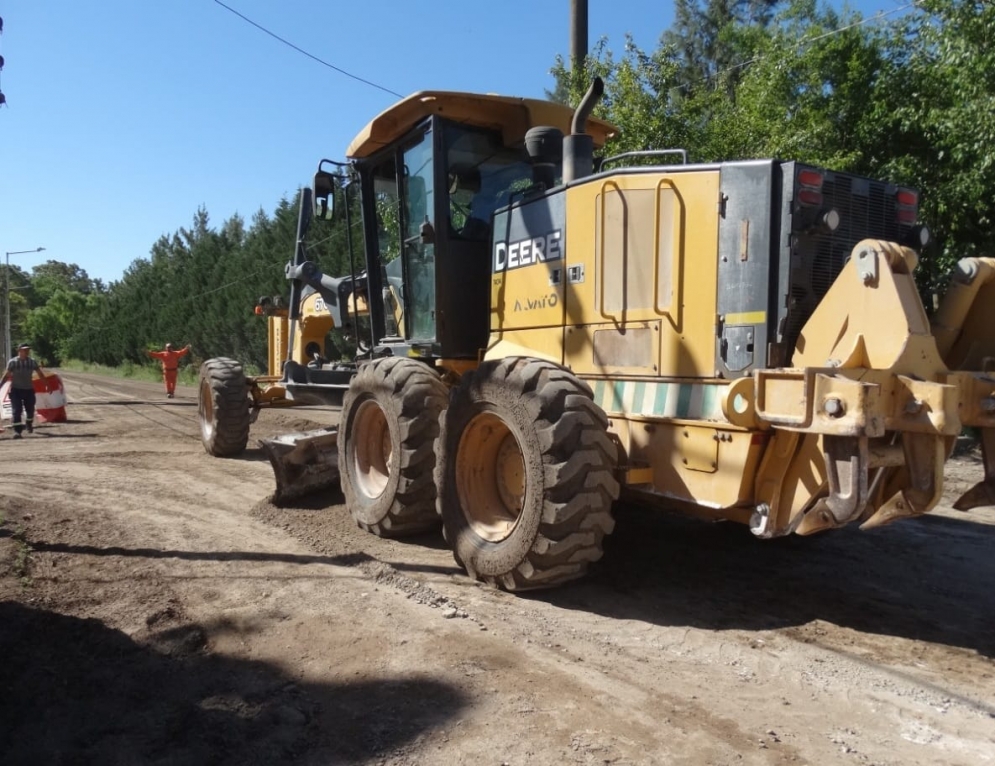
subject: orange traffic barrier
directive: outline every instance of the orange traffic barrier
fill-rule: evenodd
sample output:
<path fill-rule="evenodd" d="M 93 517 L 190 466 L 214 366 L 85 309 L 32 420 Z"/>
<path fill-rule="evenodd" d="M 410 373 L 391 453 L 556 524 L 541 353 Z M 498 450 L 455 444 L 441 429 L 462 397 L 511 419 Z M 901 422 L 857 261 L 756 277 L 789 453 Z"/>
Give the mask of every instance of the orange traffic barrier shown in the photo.
<path fill-rule="evenodd" d="M 49 373 L 44 381 L 37 379 L 33 379 L 33 386 L 36 392 L 36 405 L 35 409 L 36 419 L 40 422 L 63 422 L 67 421 L 66 406 L 67 402 L 64 385 L 59 375 Z"/>
<path fill-rule="evenodd" d="M 63 422 L 67 421 L 66 406 L 67 402 L 64 385 L 59 375 L 49 373 L 44 381 L 37 378 L 33 380 L 33 387 L 36 393 L 35 422 Z M 12 411 L 9 396 L 10 384 L 8 380 L 0 389 L 0 420 L 10 421 L 12 417 Z"/>

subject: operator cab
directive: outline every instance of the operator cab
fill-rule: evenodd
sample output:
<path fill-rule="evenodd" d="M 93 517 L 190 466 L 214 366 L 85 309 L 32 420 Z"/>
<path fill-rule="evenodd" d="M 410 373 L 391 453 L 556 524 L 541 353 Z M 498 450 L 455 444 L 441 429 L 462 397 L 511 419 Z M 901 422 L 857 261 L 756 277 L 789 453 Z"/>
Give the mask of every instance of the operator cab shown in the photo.
<path fill-rule="evenodd" d="M 525 147 L 525 132 L 539 124 L 568 128 L 573 112 L 568 106 L 534 100 L 460 93 L 433 92 L 416 94 L 399 102 L 370 122 L 348 148 L 352 174 L 358 178 L 364 240 L 365 290 L 369 302 L 373 356 L 387 355 L 476 360 L 488 341 L 492 265 L 491 260 L 493 214 L 535 185 L 535 171 Z M 599 145 L 612 133 L 609 125 L 591 119 Z M 316 176 L 316 195 L 320 205 L 323 196 Z"/>
<path fill-rule="evenodd" d="M 463 125 L 432 115 L 420 122 L 401 142 L 355 164 L 361 181 L 367 254 L 371 274 L 381 275 L 384 315 L 383 332 L 377 345 L 387 346 L 394 355 L 459 358 L 476 358 L 479 349 L 486 345 L 488 324 L 490 227 L 493 210 L 508 204 L 511 195 L 531 185 L 532 170 L 524 150 L 502 146 L 500 132 Z M 370 279 L 371 293 L 378 286 Z"/>

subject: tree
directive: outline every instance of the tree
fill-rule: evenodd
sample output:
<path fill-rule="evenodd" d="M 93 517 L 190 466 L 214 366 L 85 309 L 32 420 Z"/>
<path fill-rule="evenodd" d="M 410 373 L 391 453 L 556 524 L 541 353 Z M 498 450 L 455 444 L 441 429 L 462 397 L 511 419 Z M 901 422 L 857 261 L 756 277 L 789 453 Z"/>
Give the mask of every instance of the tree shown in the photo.
<path fill-rule="evenodd" d="M 916 274 L 924 291 L 938 290 L 956 258 L 995 250 L 992 203 L 995 135 L 995 4 L 964 0 L 923 0 L 911 11 L 884 24 L 818 7 L 813 0 L 778 2 L 724 0 L 678 0 L 676 20 L 655 51 L 642 51 L 627 39 L 623 54 L 617 60 L 602 39 L 587 62 L 586 81 L 597 73 L 606 80 L 606 94 L 596 113 L 622 129 L 604 153 L 681 146 L 697 161 L 715 161 L 767 157 L 802 160 L 834 169 L 877 177 L 921 190 L 920 218 L 932 229 L 936 243 Z M 574 104 L 581 95 L 559 58 L 552 69 L 556 85 L 551 95 Z"/>
<path fill-rule="evenodd" d="M 677 84 L 691 97 L 702 91 L 722 90 L 729 98 L 734 97 L 743 63 L 751 59 L 755 53 L 749 35 L 743 35 L 744 30 L 767 28 L 774 18 L 776 9 L 785 4 L 783 0 L 675 0 L 675 23 L 662 37 L 663 46 L 671 51 L 671 55 L 678 68 Z"/>
<path fill-rule="evenodd" d="M 893 135 L 896 151 L 880 163 L 885 172 L 922 190 L 921 213 L 936 238 L 935 257 L 923 264 L 932 288 L 940 285 L 953 262 L 958 258 L 995 252 L 992 201 L 995 191 L 995 4 L 972 0 L 920 0 L 915 11 L 897 22 L 888 48 L 889 64 L 883 79 L 881 104 L 877 113 L 880 129 Z"/>
<path fill-rule="evenodd" d="M 25 330 L 32 339 L 33 350 L 39 357 L 53 364 L 58 364 L 65 358 L 71 340 L 82 324 L 87 313 L 93 309 L 96 301 L 100 299 L 96 294 L 85 295 L 81 292 L 58 288 L 45 304 L 29 312 L 25 324 Z"/>
<path fill-rule="evenodd" d="M 74 263 L 66 263 L 54 260 L 49 260 L 44 263 L 33 267 L 31 285 L 38 303 L 45 303 L 59 289 L 86 294 L 100 291 L 102 283 L 92 280 L 84 269 Z"/>

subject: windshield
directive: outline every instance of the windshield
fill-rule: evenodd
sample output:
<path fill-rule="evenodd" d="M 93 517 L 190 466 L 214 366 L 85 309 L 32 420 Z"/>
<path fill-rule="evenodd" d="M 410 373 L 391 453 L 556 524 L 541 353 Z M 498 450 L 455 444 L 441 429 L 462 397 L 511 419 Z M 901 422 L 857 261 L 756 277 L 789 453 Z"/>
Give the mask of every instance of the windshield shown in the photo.
<path fill-rule="evenodd" d="M 512 194 L 529 186 L 532 182 L 532 169 L 524 150 L 503 147 L 499 133 L 450 124 L 445 128 L 445 138 L 449 203 L 449 224 L 451 236 L 462 239 L 484 241 L 489 239 L 491 219 L 494 211 L 508 204 Z"/>

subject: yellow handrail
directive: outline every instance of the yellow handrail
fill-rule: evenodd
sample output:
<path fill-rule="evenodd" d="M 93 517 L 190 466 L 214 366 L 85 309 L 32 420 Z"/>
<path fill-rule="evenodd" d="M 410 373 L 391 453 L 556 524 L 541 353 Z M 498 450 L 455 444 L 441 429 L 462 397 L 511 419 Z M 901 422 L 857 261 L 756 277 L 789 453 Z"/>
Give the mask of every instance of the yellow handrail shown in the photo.
<path fill-rule="evenodd" d="M 675 320 L 676 306 L 678 291 L 675 286 L 680 284 L 682 276 L 682 264 L 681 253 L 677 252 L 674 261 L 676 274 L 672 274 L 671 283 L 671 303 L 667 309 L 661 309 L 659 305 L 660 229 L 661 203 L 661 189 L 665 184 L 672 189 L 676 200 L 681 203 L 680 196 L 674 183 L 671 179 L 664 177 L 658 183 L 656 189 L 654 228 L 654 251 L 653 292 L 654 298 L 653 307 L 656 314 L 669 317 L 673 321 Z"/>
<path fill-rule="evenodd" d="M 605 232 L 605 210 L 606 190 L 610 185 L 620 192 L 622 191 L 616 182 L 609 180 L 602 183 L 600 194 L 600 209 L 599 256 L 598 271 L 597 275 L 599 290 L 598 310 L 602 317 L 613 322 L 617 318 L 612 314 L 607 313 L 605 309 Z"/>

